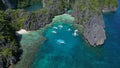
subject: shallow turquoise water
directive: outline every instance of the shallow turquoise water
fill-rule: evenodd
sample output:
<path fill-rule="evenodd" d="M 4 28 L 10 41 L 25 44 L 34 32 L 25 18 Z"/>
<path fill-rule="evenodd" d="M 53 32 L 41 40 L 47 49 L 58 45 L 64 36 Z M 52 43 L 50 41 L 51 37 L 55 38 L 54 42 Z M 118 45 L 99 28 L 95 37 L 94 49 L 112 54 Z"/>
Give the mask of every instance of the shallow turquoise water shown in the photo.
<path fill-rule="evenodd" d="M 118 21 L 112 21 L 110 20 L 114 20 L 114 18 L 113 18 L 115 14 L 113 13 L 107 13 L 109 14 L 104 14 L 104 18 L 106 23 L 107 39 L 104 45 L 99 47 L 94 48 L 89 46 L 85 42 L 82 38 L 81 35 L 79 35 L 75 37 L 74 38 L 73 33 L 75 29 L 69 24 L 64 24 L 59 22 L 59 24 L 55 24 L 51 27 L 47 29 L 46 30 L 44 34 L 44 35 L 47 39 L 44 43 L 39 49 L 38 53 L 36 55 L 32 65 L 31 68 L 97 68 L 120 68 L 120 49 L 120 31 L 118 27 L 119 27 L 119 22 L 119 18 L 117 19 L 115 17 L 115 20 L 118 20 Z M 65 41 L 64 42 L 64 44 L 59 44 L 61 43 L 56 41 L 59 40 Z M 63 27 L 64 28 L 59 28 L 59 25 L 62 25 Z M 68 31 L 69 28 L 71 28 L 71 31 Z M 55 33 L 51 31 L 56 31 L 56 33 Z M 53 27 L 57 27 L 57 29 L 55 28 Z"/>
<path fill-rule="evenodd" d="M 76 67 L 80 65 L 83 61 L 82 61 L 84 54 L 81 53 L 84 52 L 84 48 L 83 48 L 84 43 L 80 36 L 75 36 L 73 35 L 74 31 L 74 29 L 70 24 L 66 24 L 62 22 L 58 24 L 54 24 L 51 28 L 46 29 L 45 34 L 45 36 L 47 39 L 40 49 L 39 51 L 35 57 L 35 59 L 33 63 L 32 68 L 67 68 Z M 59 43 L 62 42 L 57 40 L 61 40 L 65 42 L 63 43 Z M 78 57 L 82 57 L 80 59 L 76 58 Z M 53 31 L 56 31 L 56 33 L 51 32 Z M 60 27 L 61 24 L 64 27 Z M 70 28 L 71 30 L 69 31 L 68 29 Z M 57 27 L 57 29 L 55 28 L 53 27 Z M 81 50 L 79 53 L 79 49 Z"/>
<path fill-rule="evenodd" d="M 119 15 L 116 13 L 106 13 L 108 14 L 104 14 L 104 18 L 106 26 L 106 28 L 107 40 L 106 40 L 104 45 L 99 47 L 91 47 L 85 43 L 86 42 L 82 39 L 81 35 L 79 35 L 75 37 L 73 35 L 74 30 L 75 30 L 70 24 L 66 24 L 62 22 L 58 24 L 55 24 L 51 27 L 46 29 L 44 35 L 47 39 L 41 46 L 39 49 L 38 53 L 36 54 L 33 62 L 31 66 L 31 68 L 120 68 L 120 28 L 119 30 L 120 22 L 120 15 Z M 58 26 L 60 25 L 64 26 L 61 28 Z M 72 31 L 68 31 L 69 27 L 71 30 Z M 60 43 L 61 41 L 65 43 Z"/>
<path fill-rule="evenodd" d="M 107 38 L 103 46 L 95 47 L 95 48 L 90 46 L 87 44 L 85 42 L 82 38 L 81 35 L 79 35 L 75 37 L 74 38 L 73 33 L 75 29 L 70 24 L 66 24 L 62 22 L 59 21 L 59 24 L 57 21 L 57 24 L 53 24 L 53 26 L 46 29 L 44 35 L 47 39 L 39 48 L 39 50 L 36 54 L 34 58 L 34 60 L 32 64 L 31 63 L 31 68 L 120 68 L 120 9 L 118 9 L 117 12 L 113 13 L 109 13 L 103 14 L 104 19 L 106 28 L 105 27 Z M 58 26 L 60 25 L 64 26 L 61 28 Z M 71 31 L 68 30 L 70 27 Z"/>

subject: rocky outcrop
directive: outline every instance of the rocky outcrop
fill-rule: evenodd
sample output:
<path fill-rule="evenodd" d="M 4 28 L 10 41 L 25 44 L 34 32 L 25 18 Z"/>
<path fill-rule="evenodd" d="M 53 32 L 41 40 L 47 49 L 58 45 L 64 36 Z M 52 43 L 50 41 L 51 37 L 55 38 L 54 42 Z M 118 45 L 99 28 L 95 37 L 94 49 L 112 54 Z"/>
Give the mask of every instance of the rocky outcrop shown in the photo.
<path fill-rule="evenodd" d="M 75 1 L 75 2 L 72 15 L 75 17 L 77 24 L 79 24 L 83 26 L 84 27 L 83 34 L 84 38 L 86 39 L 89 44 L 90 42 L 90 45 L 95 46 L 104 44 L 104 42 L 106 38 L 105 30 L 104 29 L 105 27 L 103 18 L 101 10 L 102 12 L 102 10 L 106 11 L 105 9 L 109 10 L 110 11 L 117 10 L 115 9 L 117 4 L 117 0 L 110 0 L 112 1 L 106 0 L 103 1 L 99 0 L 86 0 L 88 1 L 81 0 L 77 1 L 79 0 Z"/>
<path fill-rule="evenodd" d="M 14 56 L 13 56 L 10 58 L 3 56 L 0 57 L 1 58 L 0 61 L 0 67 L 2 68 L 6 68 L 10 66 L 11 65 L 15 64 L 17 61 L 16 57 Z"/>
<path fill-rule="evenodd" d="M 85 38 L 92 46 L 101 45 L 103 44 L 106 38 L 106 36 L 104 28 L 104 24 L 103 19 L 101 15 L 99 17 L 98 14 L 94 14 L 90 21 L 89 21 L 85 24 L 84 25 L 84 33 L 83 34 Z"/>
<path fill-rule="evenodd" d="M 42 27 L 43 27 L 48 23 L 49 23 L 46 13 L 45 11 L 45 13 L 41 12 L 37 13 L 39 14 L 33 13 L 27 13 L 28 16 L 26 18 L 24 22 L 25 26 L 25 29 L 28 30 L 36 30 Z"/>
<path fill-rule="evenodd" d="M 47 24 L 51 22 L 52 22 L 52 18 L 54 18 L 54 16 L 62 14 L 66 12 L 68 7 L 68 2 L 63 0 L 43 0 L 46 5 L 41 10 L 34 12 L 26 12 L 22 10 L 6 10 L 6 13 L 11 20 L 12 22 L 11 26 L 12 24 L 14 28 L 15 27 L 16 30 L 20 30 L 22 27 L 22 29 L 31 30 L 36 30 L 40 28 L 45 26 Z"/>
<path fill-rule="evenodd" d="M 105 1 L 101 0 L 99 1 L 101 4 L 101 9 L 103 13 L 108 12 L 113 12 L 117 10 L 118 4 L 118 0 L 103 0 Z"/>
<path fill-rule="evenodd" d="M 54 18 L 54 16 L 62 14 L 66 12 L 68 7 L 67 1 L 60 0 L 62 1 L 58 0 L 44 0 L 46 4 L 44 8 L 35 13 L 28 12 L 27 15 L 29 15 L 25 18 L 25 22 L 24 22 L 26 30 L 36 30 L 40 28 L 41 27 L 43 27 L 47 24 L 51 22 L 52 22 L 52 18 Z"/>

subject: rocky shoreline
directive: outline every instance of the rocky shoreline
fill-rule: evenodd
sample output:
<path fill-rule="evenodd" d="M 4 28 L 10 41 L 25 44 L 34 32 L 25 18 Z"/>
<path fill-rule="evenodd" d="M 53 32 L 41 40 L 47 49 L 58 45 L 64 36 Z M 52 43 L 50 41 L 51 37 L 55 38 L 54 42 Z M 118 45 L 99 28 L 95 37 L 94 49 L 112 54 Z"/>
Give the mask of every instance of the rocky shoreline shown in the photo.
<path fill-rule="evenodd" d="M 109 8 L 104 8 L 102 11 L 102 13 L 114 12 L 118 9 L 117 8 L 107 9 Z"/>

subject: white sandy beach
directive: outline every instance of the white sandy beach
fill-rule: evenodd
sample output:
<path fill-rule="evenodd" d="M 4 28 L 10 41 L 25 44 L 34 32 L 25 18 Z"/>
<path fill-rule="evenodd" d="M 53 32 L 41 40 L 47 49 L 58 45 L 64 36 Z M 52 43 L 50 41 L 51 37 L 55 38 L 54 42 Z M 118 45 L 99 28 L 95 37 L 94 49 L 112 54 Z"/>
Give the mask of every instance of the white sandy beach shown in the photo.
<path fill-rule="evenodd" d="M 22 29 L 18 31 L 15 32 L 18 34 L 26 34 L 30 32 L 31 31 L 24 30 L 26 29 Z"/>

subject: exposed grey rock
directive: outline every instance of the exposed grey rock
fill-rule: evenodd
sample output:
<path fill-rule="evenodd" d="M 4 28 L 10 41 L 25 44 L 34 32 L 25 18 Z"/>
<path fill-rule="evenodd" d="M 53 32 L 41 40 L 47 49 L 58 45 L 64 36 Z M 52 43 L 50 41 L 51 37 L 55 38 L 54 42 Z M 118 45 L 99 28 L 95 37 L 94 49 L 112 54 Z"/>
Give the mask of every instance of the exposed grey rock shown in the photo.
<path fill-rule="evenodd" d="M 44 13 L 37 13 L 39 14 L 33 13 L 28 13 L 28 17 L 26 18 L 24 23 L 26 28 L 26 30 L 36 30 L 40 28 L 41 27 L 45 26 L 49 21 L 47 19 L 47 15 Z"/>
<path fill-rule="evenodd" d="M 94 14 L 94 15 L 90 21 L 83 25 L 85 26 L 84 30 L 84 34 L 83 34 L 85 38 L 92 46 L 101 45 L 103 44 L 106 38 L 106 36 L 104 28 L 105 27 L 104 24 L 101 14 L 99 17 L 98 14 Z"/>
<path fill-rule="evenodd" d="M 94 46 L 101 45 L 103 44 L 106 38 L 105 30 L 104 29 L 105 27 L 102 14 L 100 8 L 96 8 L 99 10 L 97 11 L 96 11 L 92 9 L 93 10 L 87 9 L 91 7 L 90 6 L 89 2 L 83 0 L 76 2 L 76 3 L 80 2 L 78 3 L 83 4 L 85 5 L 83 6 L 87 8 L 85 10 L 81 9 L 78 8 L 83 8 L 77 4 L 74 5 L 74 9 L 72 10 L 74 10 L 72 14 L 75 18 L 75 20 L 77 23 L 78 24 L 82 25 L 84 28 L 83 33 L 82 33 L 84 37 L 90 45 Z"/>
<path fill-rule="evenodd" d="M 67 2 L 66 0 L 64 4 L 67 6 L 62 5 L 63 3 L 64 2 L 60 0 L 43 0 L 45 4 L 46 3 L 48 4 L 44 6 L 44 8 L 37 13 L 33 13 L 29 12 L 26 14 L 29 15 L 25 18 L 25 22 L 24 22 L 26 30 L 36 30 L 40 28 L 46 26 L 44 25 L 48 24 L 52 22 L 52 18 L 54 18 L 54 16 L 62 14 L 66 12 L 68 7 L 69 6 L 65 4 L 67 4 Z M 50 1 L 50 3 L 48 2 Z"/>

